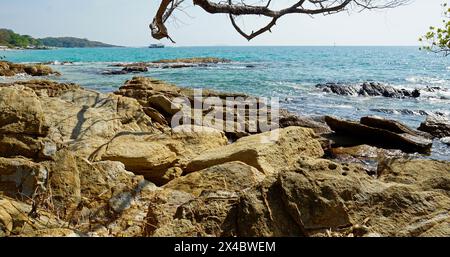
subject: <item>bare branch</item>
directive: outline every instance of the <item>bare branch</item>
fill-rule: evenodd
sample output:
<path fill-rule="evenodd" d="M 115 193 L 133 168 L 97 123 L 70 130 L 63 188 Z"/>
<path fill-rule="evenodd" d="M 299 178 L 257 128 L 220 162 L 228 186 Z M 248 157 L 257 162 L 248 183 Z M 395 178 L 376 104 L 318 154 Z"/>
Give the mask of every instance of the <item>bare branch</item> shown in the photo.
<path fill-rule="evenodd" d="M 392 8 L 409 3 L 412 0 L 294 0 L 284 8 L 278 9 L 271 8 L 272 0 L 264 0 L 259 2 L 259 4 L 247 4 L 248 0 L 229 0 L 225 1 L 215 0 L 192 0 L 194 5 L 201 7 L 205 11 L 212 14 L 228 14 L 233 28 L 241 35 L 248 40 L 250 40 L 270 30 L 282 16 L 290 14 L 304 14 L 308 15 L 327 14 L 331 14 L 348 10 L 355 10 L 360 11 L 370 9 Z M 167 29 L 164 25 L 166 21 L 173 13 L 185 0 L 162 0 L 156 15 L 150 27 L 152 31 L 152 36 L 156 39 L 167 38 L 171 40 L 168 34 Z M 250 33 L 244 32 L 236 22 L 235 16 L 256 16 L 270 17 L 270 22 L 263 27 Z"/>

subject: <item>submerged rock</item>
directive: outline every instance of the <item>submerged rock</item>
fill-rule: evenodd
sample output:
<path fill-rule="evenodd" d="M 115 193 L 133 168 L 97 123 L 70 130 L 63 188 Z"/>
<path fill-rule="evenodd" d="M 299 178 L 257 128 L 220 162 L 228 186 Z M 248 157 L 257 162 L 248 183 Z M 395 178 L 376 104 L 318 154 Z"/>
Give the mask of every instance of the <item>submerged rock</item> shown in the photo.
<path fill-rule="evenodd" d="M 381 108 L 377 108 L 375 109 L 370 109 L 370 111 L 382 113 L 391 114 L 411 115 L 416 115 L 425 116 L 432 115 L 441 116 L 445 116 L 445 114 L 441 112 L 432 112 L 423 110 L 419 110 L 401 109 L 391 109 Z"/>
<path fill-rule="evenodd" d="M 126 65 L 122 70 L 118 70 L 106 71 L 101 74 L 108 75 L 121 75 L 133 73 L 141 73 L 149 71 L 147 70 L 149 69 L 145 66 L 131 66 Z"/>
<path fill-rule="evenodd" d="M 232 61 L 227 59 L 222 58 L 208 57 L 195 57 L 193 58 L 189 58 L 169 59 L 163 59 L 154 61 L 151 63 L 193 63 L 197 64 L 214 63 L 228 63 Z"/>

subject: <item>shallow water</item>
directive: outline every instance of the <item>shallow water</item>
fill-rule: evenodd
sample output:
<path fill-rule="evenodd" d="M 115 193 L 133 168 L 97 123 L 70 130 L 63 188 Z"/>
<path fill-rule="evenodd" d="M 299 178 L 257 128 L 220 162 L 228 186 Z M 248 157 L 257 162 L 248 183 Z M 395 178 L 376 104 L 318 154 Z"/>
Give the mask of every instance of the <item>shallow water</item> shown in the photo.
<path fill-rule="evenodd" d="M 115 69 L 107 66 L 119 62 L 129 62 L 150 61 L 160 59 L 196 57 L 218 57 L 232 59 L 232 63 L 213 65 L 202 67 L 174 69 L 153 69 L 138 75 L 156 77 L 185 87 L 202 87 L 234 92 L 240 92 L 258 96 L 279 97 L 282 102 L 282 106 L 300 114 L 319 115 L 327 114 L 347 118 L 357 119 L 365 115 L 379 115 L 399 120 L 415 128 L 426 118 L 421 115 L 407 115 L 397 112 L 384 114 L 373 109 L 404 109 L 443 113 L 449 116 L 450 112 L 450 59 L 433 54 L 419 51 L 417 47 L 177 47 L 160 49 L 136 48 L 62 49 L 47 51 L 10 51 L 0 52 L 0 56 L 6 56 L 7 60 L 15 62 L 29 62 L 70 61 L 75 63 L 68 65 L 52 65 L 57 70 L 62 72 L 63 76 L 53 79 L 78 83 L 86 87 L 105 92 L 114 91 L 135 74 L 121 75 L 103 75 L 102 72 Z M 441 90 L 437 92 L 423 94 L 419 99 L 393 99 L 381 97 L 349 97 L 326 94 L 315 88 L 316 84 L 329 82 L 360 83 L 366 81 L 375 81 L 409 89 L 437 86 L 449 91 Z M 434 145 L 433 158 L 450 160 L 450 148 L 436 141 Z M 0 82 L 11 79 L 0 78 Z"/>

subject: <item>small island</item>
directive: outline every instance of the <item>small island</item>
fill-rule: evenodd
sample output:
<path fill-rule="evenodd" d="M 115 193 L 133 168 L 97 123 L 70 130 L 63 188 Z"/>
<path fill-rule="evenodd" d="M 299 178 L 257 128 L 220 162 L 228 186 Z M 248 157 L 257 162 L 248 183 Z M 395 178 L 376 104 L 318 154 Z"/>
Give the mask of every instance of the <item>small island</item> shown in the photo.
<path fill-rule="evenodd" d="M 96 41 L 91 41 L 87 39 L 83 39 L 74 37 L 57 37 L 35 38 L 31 36 L 27 35 L 22 35 L 18 34 L 11 30 L 7 29 L 0 29 L 0 50 L 11 49 L 23 49 L 46 50 L 56 48 L 89 48 L 112 47 L 119 47 L 117 46 Z"/>

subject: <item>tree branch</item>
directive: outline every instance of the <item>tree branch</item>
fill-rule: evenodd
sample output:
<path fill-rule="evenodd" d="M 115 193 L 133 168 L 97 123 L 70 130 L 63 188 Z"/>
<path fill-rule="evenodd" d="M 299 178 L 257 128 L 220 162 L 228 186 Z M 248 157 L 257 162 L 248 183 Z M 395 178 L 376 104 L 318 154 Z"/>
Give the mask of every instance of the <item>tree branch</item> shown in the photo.
<path fill-rule="evenodd" d="M 201 7 L 205 11 L 211 14 L 228 14 L 231 23 L 234 29 L 241 35 L 248 40 L 250 40 L 270 30 L 282 16 L 290 14 L 305 14 L 309 15 L 326 14 L 330 14 L 344 11 L 350 8 L 362 10 L 369 9 L 392 8 L 409 3 L 411 0 L 297 0 L 285 8 L 277 10 L 270 8 L 271 0 L 263 0 L 267 3 L 263 5 L 251 4 L 246 4 L 247 0 L 229 0 L 225 1 L 201 0 L 192 0 L 194 5 Z M 156 39 L 167 38 L 171 40 L 168 34 L 165 24 L 167 20 L 180 5 L 185 0 L 162 0 L 160 6 L 150 27 L 152 31 L 152 36 Z M 235 17 L 254 15 L 267 17 L 271 19 L 269 23 L 258 30 L 247 33 L 242 30 L 236 22 Z"/>

